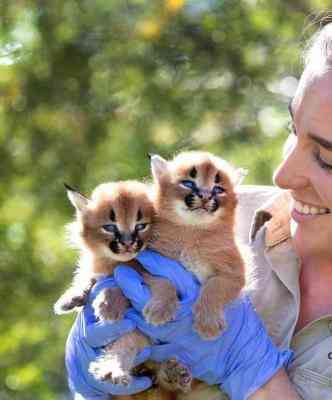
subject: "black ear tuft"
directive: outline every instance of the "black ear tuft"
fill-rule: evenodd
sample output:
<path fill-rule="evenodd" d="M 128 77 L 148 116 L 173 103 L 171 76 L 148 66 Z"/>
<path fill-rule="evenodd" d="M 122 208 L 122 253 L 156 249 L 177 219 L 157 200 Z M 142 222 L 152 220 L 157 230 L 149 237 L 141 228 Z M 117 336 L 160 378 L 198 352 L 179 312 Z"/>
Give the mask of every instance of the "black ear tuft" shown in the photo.
<path fill-rule="evenodd" d="M 77 189 L 74 188 L 68 184 L 64 182 L 63 184 L 67 191 L 74 192 L 79 194 L 84 197 L 87 197 Z"/>
<path fill-rule="evenodd" d="M 64 181 L 63 185 L 64 183 L 64 186 L 67 190 L 76 192 L 78 191 L 66 183 Z"/>
<path fill-rule="evenodd" d="M 65 183 L 64 184 L 64 185 L 67 191 L 67 196 L 72 204 L 76 209 L 77 210 L 81 212 L 85 212 L 90 200 L 85 196 L 81 193 L 69 185 Z"/>

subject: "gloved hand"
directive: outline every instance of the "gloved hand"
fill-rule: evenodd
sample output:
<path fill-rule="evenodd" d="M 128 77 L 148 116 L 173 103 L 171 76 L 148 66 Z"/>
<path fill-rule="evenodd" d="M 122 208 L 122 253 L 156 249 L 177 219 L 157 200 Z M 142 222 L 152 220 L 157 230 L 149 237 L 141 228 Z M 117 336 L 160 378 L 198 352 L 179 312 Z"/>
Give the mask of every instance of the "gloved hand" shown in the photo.
<path fill-rule="evenodd" d="M 97 282 L 90 293 L 87 305 L 84 308 L 77 316 L 67 340 L 66 347 L 66 365 L 70 390 L 75 394 L 76 398 L 90 400 L 102 400 L 112 398 L 109 394 L 118 395 L 130 395 L 144 390 L 150 387 L 152 383 L 150 378 L 146 377 L 134 378 L 129 386 L 115 385 L 109 383 L 96 380 L 88 371 L 90 362 L 95 360 L 102 351 L 101 347 L 117 339 L 124 334 L 135 329 L 136 325 L 133 321 L 126 318 L 120 321 L 115 322 L 105 321 L 97 321 L 94 315 L 93 309 L 91 305 L 94 299 L 100 291 L 106 288 L 115 286 L 114 278 L 108 277 Z M 149 349 L 142 351 L 137 358 L 136 365 L 139 364 L 149 357 L 150 353 Z"/>
<path fill-rule="evenodd" d="M 140 262 L 151 274 L 167 278 L 174 284 L 177 289 L 180 301 L 180 306 L 175 320 L 160 326 L 154 326 L 147 323 L 141 313 L 150 296 L 150 291 L 139 274 L 129 267 L 123 266 L 117 267 L 114 274 L 115 281 L 129 299 L 135 308 L 128 311 L 126 317 L 131 319 L 141 331 L 152 339 L 155 345 L 151 347 L 151 358 L 160 362 L 174 357 L 191 369 L 193 377 L 201 380 L 209 384 L 219 384 L 232 400 L 241 400 L 246 399 L 269 380 L 282 366 L 286 366 L 292 355 L 292 351 L 279 351 L 273 344 L 255 311 L 248 297 L 244 296 L 228 304 L 225 309 L 225 316 L 228 327 L 221 336 L 213 340 L 204 340 L 193 329 L 192 307 L 199 293 L 199 284 L 192 274 L 184 270 L 180 263 L 164 257 L 153 251 L 143 251 L 137 258 Z"/>

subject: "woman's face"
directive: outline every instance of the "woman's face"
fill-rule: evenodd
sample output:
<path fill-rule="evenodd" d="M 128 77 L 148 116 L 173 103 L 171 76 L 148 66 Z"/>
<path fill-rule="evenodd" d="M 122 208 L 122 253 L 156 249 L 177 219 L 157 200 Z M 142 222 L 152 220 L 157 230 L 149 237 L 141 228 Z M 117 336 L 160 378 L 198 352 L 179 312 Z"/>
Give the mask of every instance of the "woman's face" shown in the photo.
<path fill-rule="evenodd" d="M 318 74 L 311 74 L 310 71 L 305 71 L 301 79 L 298 89 L 290 107 L 293 125 L 293 132 L 288 142 L 289 146 L 284 161 L 279 167 L 274 178 L 277 185 L 285 189 L 289 189 L 294 200 L 291 211 L 292 221 L 292 230 L 295 247 L 300 257 L 320 257 L 332 259 L 332 71 Z"/>

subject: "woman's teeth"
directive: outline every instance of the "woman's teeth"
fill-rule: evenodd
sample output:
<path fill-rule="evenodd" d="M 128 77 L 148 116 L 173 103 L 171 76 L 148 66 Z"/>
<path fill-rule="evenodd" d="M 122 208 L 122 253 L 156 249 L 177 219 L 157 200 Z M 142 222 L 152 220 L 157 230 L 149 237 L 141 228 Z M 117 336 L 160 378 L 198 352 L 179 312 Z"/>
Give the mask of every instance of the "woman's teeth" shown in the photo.
<path fill-rule="evenodd" d="M 321 208 L 309 205 L 303 203 L 298 201 L 294 201 L 294 206 L 295 210 L 302 214 L 309 215 L 317 215 L 326 214 L 330 213 L 330 210 L 326 208 Z"/>

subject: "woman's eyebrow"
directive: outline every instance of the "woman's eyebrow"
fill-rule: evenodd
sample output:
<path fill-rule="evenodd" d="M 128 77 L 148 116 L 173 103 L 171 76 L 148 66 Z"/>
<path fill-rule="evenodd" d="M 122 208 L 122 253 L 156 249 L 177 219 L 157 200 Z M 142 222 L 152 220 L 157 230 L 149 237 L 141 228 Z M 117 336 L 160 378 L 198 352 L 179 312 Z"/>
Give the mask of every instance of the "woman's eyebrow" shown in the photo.
<path fill-rule="evenodd" d="M 314 141 L 324 148 L 329 151 L 332 151 L 332 142 L 329 141 L 321 137 L 311 133 L 308 133 L 308 136 Z"/>

